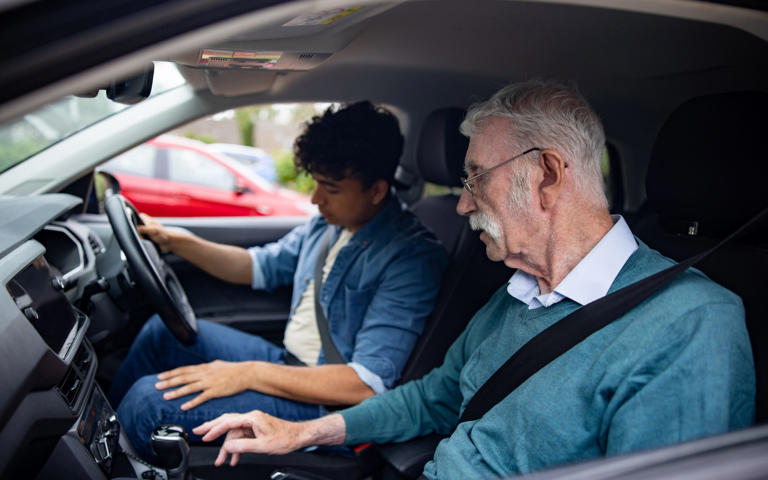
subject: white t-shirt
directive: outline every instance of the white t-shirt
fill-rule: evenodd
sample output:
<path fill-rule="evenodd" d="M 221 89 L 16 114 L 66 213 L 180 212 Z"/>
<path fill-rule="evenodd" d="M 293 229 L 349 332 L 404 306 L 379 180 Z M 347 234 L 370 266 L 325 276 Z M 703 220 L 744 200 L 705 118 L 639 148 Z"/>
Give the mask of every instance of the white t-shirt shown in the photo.
<path fill-rule="evenodd" d="M 311 366 L 317 365 L 319 355 L 322 345 L 316 321 L 314 299 L 314 279 L 312 279 L 307 286 L 286 328 L 283 342 L 286 349 L 304 363 Z M 339 237 L 329 251 L 323 267 L 323 282 L 326 279 L 341 248 L 348 243 L 354 233 L 344 228 Z"/>

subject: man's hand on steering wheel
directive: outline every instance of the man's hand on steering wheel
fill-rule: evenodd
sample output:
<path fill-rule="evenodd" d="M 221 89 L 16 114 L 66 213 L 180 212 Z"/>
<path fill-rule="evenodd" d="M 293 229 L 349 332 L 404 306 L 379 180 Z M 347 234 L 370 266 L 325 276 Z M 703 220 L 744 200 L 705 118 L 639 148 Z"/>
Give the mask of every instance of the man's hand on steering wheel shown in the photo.
<path fill-rule="evenodd" d="M 116 239 L 126 259 L 131 272 L 131 277 L 168 328 L 179 341 L 187 345 L 194 344 L 198 329 L 194 313 L 180 282 L 174 273 L 163 260 L 154 244 L 140 237 L 137 225 L 143 221 L 133 205 L 119 194 L 112 194 L 105 199 L 105 210 Z"/>
<path fill-rule="evenodd" d="M 140 213 L 140 217 L 144 224 L 137 226 L 138 231 L 141 235 L 155 243 L 163 252 L 173 251 L 174 236 L 176 233 L 170 229 L 167 228 L 152 217 L 144 213 Z"/>

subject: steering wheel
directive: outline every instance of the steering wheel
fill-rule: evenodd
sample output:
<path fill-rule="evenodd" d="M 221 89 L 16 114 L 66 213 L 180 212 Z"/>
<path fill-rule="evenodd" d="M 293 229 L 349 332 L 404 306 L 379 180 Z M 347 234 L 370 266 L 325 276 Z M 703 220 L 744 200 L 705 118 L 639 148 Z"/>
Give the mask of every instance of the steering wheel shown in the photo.
<path fill-rule="evenodd" d="M 126 257 L 133 279 L 175 338 L 185 345 L 190 345 L 195 342 L 198 331 L 196 317 L 181 284 L 173 271 L 162 259 L 156 247 L 151 241 L 144 239 L 139 235 L 136 225 L 141 225 L 143 222 L 134 206 L 120 194 L 111 194 L 105 199 L 104 208 L 118 243 Z"/>

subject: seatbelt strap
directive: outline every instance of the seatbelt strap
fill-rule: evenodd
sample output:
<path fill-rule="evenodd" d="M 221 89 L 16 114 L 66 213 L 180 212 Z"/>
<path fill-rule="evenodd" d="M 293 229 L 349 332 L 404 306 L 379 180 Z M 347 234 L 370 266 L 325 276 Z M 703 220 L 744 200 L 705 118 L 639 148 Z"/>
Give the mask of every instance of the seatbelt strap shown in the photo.
<path fill-rule="evenodd" d="M 476 420 L 480 418 L 535 373 L 594 333 L 622 316 L 676 278 L 684 271 L 748 229 L 768 212 L 767 207 L 733 233 L 713 247 L 684 261 L 636 282 L 588 304 L 573 312 L 538 334 L 519 349 L 481 386 L 470 401 L 459 419 L 459 423 Z"/>
<path fill-rule="evenodd" d="M 314 293 L 315 313 L 316 321 L 326 362 L 328 364 L 345 364 L 346 362 L 339 352 L 330 334 L 328 320 L 323 310 L 320 300 L 321 290 L 323 283 L 323 269 L 330 247 L 330 239 L 333 233 L 333 228 L 329 225 L 323 238 L 319 250 L 314 272 Z"/>

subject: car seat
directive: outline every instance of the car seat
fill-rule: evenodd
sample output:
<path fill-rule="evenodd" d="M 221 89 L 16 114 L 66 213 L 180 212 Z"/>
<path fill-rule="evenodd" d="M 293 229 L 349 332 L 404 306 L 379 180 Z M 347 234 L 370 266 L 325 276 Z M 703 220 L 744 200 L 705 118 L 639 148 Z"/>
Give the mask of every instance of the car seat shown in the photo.
<path fill-rule="evenodd" d="M 442 362 L 446 351 L 462 331 L 473 315 L 511 275 L 512 271 L 500 263 L 491 262 L 485 254 L 485 249 L 477 234 L 470 229 L 467 218 L 455 213 L 459 195 L 454 191 L 442 195 L 427 197 L 415 202 L 410 208 L 440 240 L 448 253 L 450 262 L 443 278 L 434 309 L 403 371 L 400 383 L 419 378 Z M 417 476 L 431 456 L 440 437 L 430 436 L 408 442 L 377 447 L 378 452 L 371 448 L 359 449 L 355 457 L 303 452 L 297 452 L 280 456 L 249 454 L 241 456 L 239 467 L 222 469 L 211 466 L 218 452 L 218 447 L 193 446 L 190 459 L 190 469 L 193 474 L 204 479 L 225 478 L 229 480 L 243 478 L 265 478 L 278 467 L 288 467 L 333 478 L 359 478 L 374 470 L 385 469 L 384 478 L 405 478 Z M 424 122 L 420 131 L 417 158 L 421 176 L 425 181 L 448 187 L 459 187 L 468 140 L 459 133 L 458 127 L 465 113 L 460 108 L 444 108 L 431 113 Z"/>
<path fill-rule="evenodd" d="M 468 219 L 458 214 L 455 209 L 459 199 L 460 190 L 441 195 L 425 197 L 413 204 L 411 209 L 427 227 L 433 231 L 445 247 L 450 259 L 450 264 L 444 275 L 434 309 L 403 371 L 402 382 L 419 378 L 436 366 L 440 365 L 447 350 L 463 330 L 474 313 L 487 302 L 493 292 L 514 273 L 500 262 L 492 262 L 486 257 L 484 244 L 479 240 L 478 234 L 470 229 Z M 460 188 L 465 154 L 469 140 L 459 133 L 458 127 L 464 117 L 464 110 L 459 108 L 444 108 L 432 112 L 426 119 L 420 132 L 418 152 L 418 164 L 423 180 L 439 185 Z"/>
<path fill-rule="evenodd" d="M 651 156 L 646 178 L 647 208 L 651 213 L 638 220 L 633 227 L 635 234 L 653 248 L 674 259 L 680 261 L 709 248 L 768 206 L 764 190 L 768 165 L 762 157 L 759 145 L 768 131 L 764 116 L 768 109 L 768 94 L 760 92 L 736 92 L 704 96 L 686 101 L 671 114 L 658 134 Z M 756 419 L 760 423 L 768 420 L 768 352 L 763 344 L 768 330 L 768 305 L 765 301 L 765 276 L 768 271 L 768 220 L 764 219 L 739 239 L 730 242 L 696 266 L 711 278 L 741 296 L 745 306 L 747 327 L 750 335 L 757 376 Z"/>
<path fill-rule="evenodd" d="M 459 215 L 456 211 L 460 191 L 422 198 L 411 207 L 424 224 L 434 232 L 444 245 L 452 262 L 445 273 L 434 309 L 404 369 L 401 382 L 417 379 L 441 364 L 447 350 L 464 329 L 471 318 L 488 300 L 493 292 L 507 280 L 513 272 L 501 263 L 492 262 L 486 257 L 484 245 L 470 228 L 467 218 Z M 462 188 L 461 178 L 468 139 L 459 133 L 459 126 L 464 117 L 464 109 L 444 108 L 432 112 L 424 121 L 420 134 L 418 150 L 418 162 L 421 175 L 425 181 L 439 185 Z M 431 435 L 401 443 L 377 446 L 378 453 L 385 459 L 383 479 L 414 478 L 420 474 L 425 463 L 432 458 L 433 453 L 442 436 Z"/>

